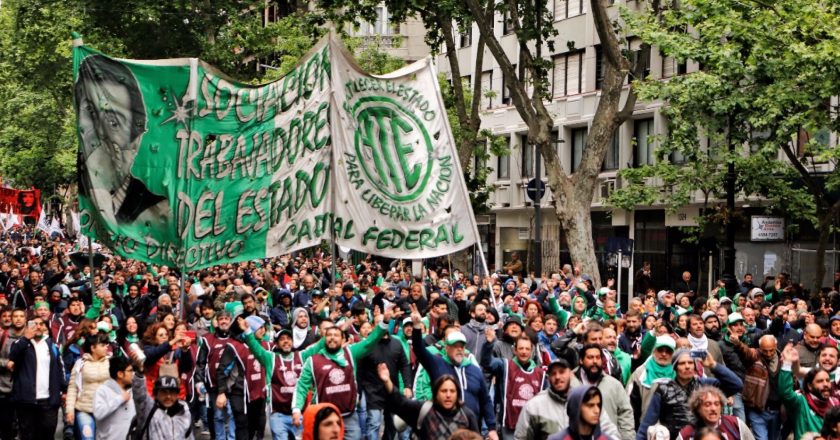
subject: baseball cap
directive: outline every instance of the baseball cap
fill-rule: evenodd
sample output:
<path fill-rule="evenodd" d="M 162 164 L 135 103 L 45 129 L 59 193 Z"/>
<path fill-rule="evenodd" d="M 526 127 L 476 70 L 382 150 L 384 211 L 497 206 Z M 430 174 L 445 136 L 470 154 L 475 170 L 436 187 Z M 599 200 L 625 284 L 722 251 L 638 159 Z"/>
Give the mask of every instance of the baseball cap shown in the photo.
<path fill-rule="evenodd" d="M 503 327 L 503 330 L 505 330 L 511 325 L 517 325 L 523 330 L 525 328 L 521 320 L 522 319 L 515 315 L 511 315 L 513 316 L 508 316 L 508 318 Z"/>
<path fill-rule="evenodd" d="M 671 349 L 671 351 L 674 351 L 676 347 L 676 343 L 673 338 L 667 335 L 658 336 L 655 343 L 654 350 L 665 347 Z"/>
<path fill-rule="evenodd" d="M 701 316 L 702 320 L 704 321 L 709 318 L 712 317 L 716 317 L 716 315 L 714 311 L 705 311 Z"/>
<path fill-rule="evenodd" d="M 743 322 L 745 321 L 743 317 L 740 313 L 734 312 L 736 313 L 732 313 L 728 316 L 727 323 L 729 325 L 730 325 L 737 322 Z"/>
<path fill-rule="evenodd" d="M 569 362 L 565 357 L 559 356 L 558 357 L 551 361 L 547 368 L 549 372 L 552 368 L 556 367 L 567 368 L 565 369 L 571 368 L 571 366 Z"/>
<path fill-rule="evenodd" d="M 445 343 L 447 345 L 453 345 L 460 342 L 466 344 L 467 341 L 465 335 L 459 331 L 451 332 L 446 338 Z"/>
<path fill-rule="evenodd" d="M 727 297 L 724 297 L 720 299 L 719 303 L 722 305 L 725 303 L 729 303 L 731 304 L 733 302 L 731 298 Z"/>
<path fill-rule="evenodd" d="M 597 290 L 597 295 L 600 296 L 604 296 L 608 294 L 610 290 L 608 287 L 602 287 Z"/>
<path fill-rule="evenodd" d="M 291 330 L 287 328 L 282 328 L 277 334 L 276 338 L 279 339 L 280 336 L 285 334 L 286 335 L 290 336 L 288 337 L 293 337 L 292 331 Z"/>
<path fill-rule="evenodd" d="M 178 379 L 172 376 L 160 376 L 155 380 L 154 387 L 154 391 L 155 393 L 161 390 L 179 390 Z"/>

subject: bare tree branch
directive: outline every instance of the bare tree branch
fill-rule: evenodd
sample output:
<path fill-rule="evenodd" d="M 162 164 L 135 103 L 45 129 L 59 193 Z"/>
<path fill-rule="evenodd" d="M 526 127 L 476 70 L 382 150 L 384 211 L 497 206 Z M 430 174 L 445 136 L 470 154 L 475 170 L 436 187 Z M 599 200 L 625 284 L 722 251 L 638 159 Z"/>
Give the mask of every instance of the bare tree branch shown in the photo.
<path fill-rule="evenodd" d="M 650 45 L 644 42 L 637 54 L 630 79 L 638 78 L 642 78 L 643 74 L 649 63 L 650 55 Z M 623 107 L 616 116 L 616 121 L 619 126 L 621 124 L 632 116 L 637 99 L 637 95 L 631 83 L 626 102 Z"/>
<path fill-rule="evenodd" d="M 488 22 L 484 15 L 484 11 L 479 4 L 477 0 L 464 0 L 480 32 L 485 38 L 487 47 L 497 61 L 511 93 L 511 97 L 519 114 L 529 127 L 533 125 L 538 114 L 530 104 L 526 91 L 521 82 L 516 76 L 516 72 L 511 62 L 494 33 L 492 19 Z"/>

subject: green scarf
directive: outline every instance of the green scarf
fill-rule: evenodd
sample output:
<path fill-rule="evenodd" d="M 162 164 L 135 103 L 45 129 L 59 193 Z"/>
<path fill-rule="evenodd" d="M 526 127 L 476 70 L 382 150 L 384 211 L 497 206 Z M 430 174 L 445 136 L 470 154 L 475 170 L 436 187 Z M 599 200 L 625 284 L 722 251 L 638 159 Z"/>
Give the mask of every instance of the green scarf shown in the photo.
<path fill-rule="evenodd" d="M 645 368 L 646 374 L 642 383 L 648 388 L 652 386 L 653 382 L 659 379 L 675 379 L 675 372 L 672 365 L 670 363 L 666 366 L 659 365 L 651 355 L 644 364 Z"/>
<path fill-rule="evenodd" d="M 515 355 L 513 358 L 513 362 L 515 363 L 524 370 L 528 372 L 532 371 L 533 367 L 534 369 L 533 361 L 529 359 L 527 363 L 528 364 L 523 365 Z"/>

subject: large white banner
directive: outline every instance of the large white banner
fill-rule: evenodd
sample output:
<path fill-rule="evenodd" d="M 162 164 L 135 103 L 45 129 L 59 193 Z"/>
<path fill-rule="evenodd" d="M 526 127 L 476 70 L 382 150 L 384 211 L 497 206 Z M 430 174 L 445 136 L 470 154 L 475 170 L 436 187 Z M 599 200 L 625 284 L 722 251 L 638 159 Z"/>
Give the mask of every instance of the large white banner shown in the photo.
<path fill-rule="evenodd" d="M 372 76 L 365 73 L 340 49 L 333 59 L 334 99 L 332 118 L 335 122 L 333 155 L 336 161 L 335 212 L 339 219 L 350 219 L 359 224 L 361 234 L 341 235 L 338 240 L 341 245 L 395 258 L 421 258 L 450 253 L 470 246 L 477 241 L 475 222 L 450 128 L 442 101 L 435 72 L 429 59 L 419 61 L 389 75 Z"/>
<path fill-rule="evenodd" d="M 192 270 L 220 263 L 275 256 L 315 245 L 334 236 L 339 246 L 390 257 L 423 258 L 451 253 L 472 246 L 477 240 L 475 222 L 431 61 L 423 60 L 386 76 L 371 76 L 362 71 L 336 38 L 324 38 L 287 76 L 268 84 L 256 86 L 235 82 L 199 59 L 116 60 L 74 41 L 74 73 L 78 117 L 81 230 L 125 257 Z"/>

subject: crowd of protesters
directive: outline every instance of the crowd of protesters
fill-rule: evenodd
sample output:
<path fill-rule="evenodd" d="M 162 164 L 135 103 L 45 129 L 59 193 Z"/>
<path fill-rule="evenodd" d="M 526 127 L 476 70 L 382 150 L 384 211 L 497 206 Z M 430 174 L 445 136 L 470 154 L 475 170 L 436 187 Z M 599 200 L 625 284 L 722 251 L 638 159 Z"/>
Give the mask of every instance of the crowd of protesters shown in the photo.
<path fill-rule="evenodd" d="M 525 275 L 517 257 L 491 276 L 468 275 L 447 265 L 430 264 L 416 275 L 399 259 L 388 265 L 369 257 L 355 264 L 342 260 L 334 262 L 318 249 L 264 260 L 218 265 L 185 275 L 170 267 L 146 264 L 106 254 L 93 269 L 77 256 L 74 242 L 22 227 L 2 234 L 0 246 L 0 439 L 54 439 L 61 419 L 64 438 L 93 439 L 262 438 L 268 426 L 273 439 L 467 439 L 472 438 L 602 440 L 778 440 L 786 438 L 840 440 L 840 314 L 838 284 L 812 293 L 781 273 L 756 286 L 748 273 L 742 280 L 724 279 L 711 291 L 700 292 L 688 271 L 675 286 L 654 286 L 647 263 L 634 277 L 638 292 L 621 312 L 611 279 L 600 288 L 571 264 L 539 277 Z"/>

